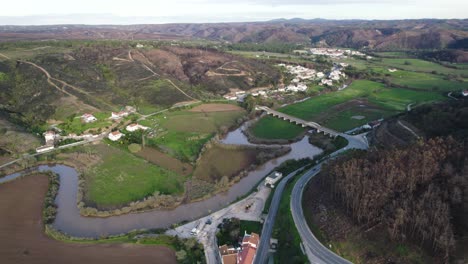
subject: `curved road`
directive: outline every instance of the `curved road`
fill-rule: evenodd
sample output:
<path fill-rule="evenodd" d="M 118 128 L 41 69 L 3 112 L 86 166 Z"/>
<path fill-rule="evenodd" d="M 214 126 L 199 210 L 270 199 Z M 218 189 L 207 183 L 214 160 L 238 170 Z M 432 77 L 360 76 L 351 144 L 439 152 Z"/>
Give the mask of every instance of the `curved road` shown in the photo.
<path fill-rule="evenodd" d="M 344 263 L 349 264 L 350 262 L 342 258 L 326 248 L 315 237 L 309 228 L 304 216 L 302 208 L 302 196 L 303 190 L 307 182 L 320 171 L 322 164 L 328 160 L 335 158 L 340 154 L 350 149 L 368 149 L 368 144 L 366 138 L 362 135 L 353 136 L 340 133 L 341 136 L 345 137 L 348 141 L 348 145 L 344 148 L 338 150 L 324 158 L 322 162 L 305 172 L 296 183 L 293 189 L 291 199 L 291 212 L 298 231 L 301 237 L 308 258 L 311 263 L 326 263 L 339 264 Z M 280 201 L 287 182 L 299 171 L 304 168 L 300 168 L 286 176 L 277 186 L 271 203 L 268 215 L 263 225 L 260 241 L 254 261 L 255 264 L 263 264 L 268 262 L 269 256 L 269 252 L 270 240 Z"/>
<path fill-rule="evenodd" d="M 308 225 L 303 212 L 302 203 L 302 199 L 304 188 L 311 179 L 320 172 L 322 164 L 336 157 L 340 154 L 348 149 L 354 148 L 355 149 L 367 149 L 368 145 L 363 143 L 354 136 L 346 136 L 349 142 L 348 146 L 333 153 L 321 162 L 302 175 L 293 188 L 291 196 L 291 202 L 290 206 L 292 215 L 297 229 L 299 233 L 305 250 L 309 260 L 312 263 L 350 264 L 351 262 L 337 255 L 322 244 L 313 234 Z"/>

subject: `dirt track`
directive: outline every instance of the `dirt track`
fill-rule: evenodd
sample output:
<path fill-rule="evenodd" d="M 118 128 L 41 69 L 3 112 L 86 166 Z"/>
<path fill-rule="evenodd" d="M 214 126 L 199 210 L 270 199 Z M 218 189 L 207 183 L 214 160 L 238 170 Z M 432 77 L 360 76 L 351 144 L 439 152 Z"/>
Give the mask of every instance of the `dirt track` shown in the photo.
<path fill-rule="evenodd" d="M 107 263 L 117 264 L 122 263 L 176 263 L 174 251 L 168 248 L 159 246 L 147 246 L 131 244 L 100 244 L 96 245 L 88 244 L 68 243 L 52 240 L 44 234 L 41 219 L 41 213 L 48 182 L 47 177 L 42 175 L 31 176 L 8 183 L 0 185 L 0 209 L 1 213 L 0 222 L 0 263 L 6 264 L 13 263 L 81 263 L 91 264 L 96 263 L 102 264 Z"/>
<path fill-rule="evenodd" d="M 240 111 L 244 109 L 240 107 L 235 105 L 229 104 L 203 104 L 192 108 L 190 111 L 191 112 L 216 112 L 235 111 Z"/>

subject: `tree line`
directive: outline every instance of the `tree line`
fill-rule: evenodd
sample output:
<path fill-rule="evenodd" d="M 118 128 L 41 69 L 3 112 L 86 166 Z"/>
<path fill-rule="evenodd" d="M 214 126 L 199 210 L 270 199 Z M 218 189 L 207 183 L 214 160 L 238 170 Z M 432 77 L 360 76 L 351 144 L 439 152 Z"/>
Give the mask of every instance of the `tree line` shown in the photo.
<path fill-rule="evenodd" d="M 451 137 L 444 138 L 439 137 L 416 143 L 408 148 L 368 152 L 346 157 L 332 162 L 326 166 L 324 170 L 327 176 L 323 180 L 336 202 L 343 206 L 348 214 L 359 224 L 370 226 L 379 225 L 384 225 L 392 239 L 400 241 L 407 240 L 417 242 L 429 251 L 441 256 L 448 262 L 456 246 L 456 237 L 466 235 L 468 227 L 468 142 L 458 141 Z"/>

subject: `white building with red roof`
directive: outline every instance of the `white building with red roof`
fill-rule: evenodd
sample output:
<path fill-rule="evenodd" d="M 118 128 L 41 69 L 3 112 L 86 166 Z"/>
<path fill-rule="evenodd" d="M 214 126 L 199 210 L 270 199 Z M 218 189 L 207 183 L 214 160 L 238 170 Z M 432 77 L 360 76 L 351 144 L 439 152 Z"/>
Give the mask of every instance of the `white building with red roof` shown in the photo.
<path fill-rule="evenodd" d="M 462 94 L 464 97 L 468 96 L 468 90 L 464 90 L 463 89 Z"/>
<path fill-rule="evenodd" d="M 81 118 L 85 123 L 89 123 L 93 122 L 97 120 L 97 118 L 91 114 L 87 113 L 86 113 L 82 115 Z"/>

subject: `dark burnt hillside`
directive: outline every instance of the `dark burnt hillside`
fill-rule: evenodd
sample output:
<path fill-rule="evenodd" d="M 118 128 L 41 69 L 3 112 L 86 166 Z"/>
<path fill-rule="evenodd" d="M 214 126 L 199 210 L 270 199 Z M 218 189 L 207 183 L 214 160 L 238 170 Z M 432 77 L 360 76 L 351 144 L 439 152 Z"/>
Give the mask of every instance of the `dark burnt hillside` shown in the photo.
<path fill-rule="evenodd" d="M 466 248 L 466 240 L 468 233 L 468 125 L 468 99 L 437 104 L 420 106 L 397 118 L 413 125 L 424 137 L 419 140 L 410 140 L 403 144 L 384 144 L 366 153 L 356 153 L 327 164 L 319 179 L 328 189 L 333 199 L 354 221 L 356 225 L 368 227 L 379 226 L 395 241 L 408 241 L 421 246 L 429 253 L 447 260 L 465 258 L 463 248 Z M 395 124 L 398 119 L 392 119 L 383 123 Z M 378 129 L 389 129 L 389 125 Z"/>

